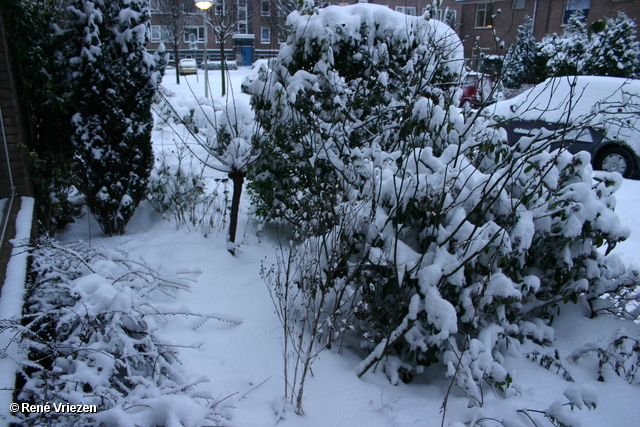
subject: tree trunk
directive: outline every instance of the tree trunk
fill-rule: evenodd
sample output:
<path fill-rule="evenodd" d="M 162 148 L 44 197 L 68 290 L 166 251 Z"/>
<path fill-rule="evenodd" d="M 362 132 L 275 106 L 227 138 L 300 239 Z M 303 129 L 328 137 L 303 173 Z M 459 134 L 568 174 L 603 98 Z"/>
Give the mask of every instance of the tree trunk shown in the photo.
<path fill-rule="evenodd" d="M 173 52 L 176 71 L 176 84 L 180 84 L 179 62 L 179 45 L 177 41 L 176 40 L 173 44 Z"/>
<path fill-rule="evenodd" d="M 233 190 L 231 210 L 230 218 L 229 235 L 229 239 L 231 243 L 235 243 L 236 232 L 237 228 L 238 216 L 240 200 L 243 184 L 246 173 L 243 171 L 236 170 L 228 174 L 233 183 Z"/>
<path fill-rule="evenodd" d="M 221 66 L 221 71 L 222 93 L 223 98 L 226 94 L 226 88 L 225 57 L 224 41 L 223 39 L 220 43 Z"/>

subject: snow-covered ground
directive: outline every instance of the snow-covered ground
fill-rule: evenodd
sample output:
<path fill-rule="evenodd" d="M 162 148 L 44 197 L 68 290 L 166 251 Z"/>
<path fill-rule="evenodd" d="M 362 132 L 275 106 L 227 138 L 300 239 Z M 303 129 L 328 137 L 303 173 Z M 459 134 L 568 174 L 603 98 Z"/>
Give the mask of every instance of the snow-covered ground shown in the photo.
<path fill-rule="evenodd" d="M 244 196 L 239 231 L 242 244 L 234 257 L 227 251 L 226 230 L 214 230 L 208 234 L 177 227 L 146 203 L 142 203 L 123 236 L 105 238 L 94 220 L 85 215 L 57 238 L 68 243 L 82 240 L 92 245 L 125 250 L 132 259 L 140 258 L 163 273 L 194 279 L 191 291 L 165 307 L 172 312 L 189 312 L 212 316 L 207 321 L 178 316 L 158 334 L 162 341 L 177 346 L 185 373 L 194 380 L 205 375 L 210 381 L 201 385 L 232 410 L 229 425 L 240 427 L 258 426 L 335 427 L 345 426 L 415 427 L 456 426 L 486 417 L 482 425 L 499 426 L 495 419 L 503 420 L 505 426 L 533 426 L 526 416 L 516 411 L 522 409 L 543 411 L 557 401 L 568 402 L 563 393 L 568 387 L 585 385 L 596 389 L 598 396 L 597 410 L 576 410 L 572 414 L 584 427 L 635 426 L 640 418 L 640 385 L 630 385 L 609 371 L 604 382 L 597 382 L 597 361 L 591 356 L 574 363 L 567 359 L 571 353 L 589 343 L 607 341 L 615 329 L 624 327 L 629 335 L 640 339 L 640 326 L 603 317 L 591 321 L 584 316 L 579 306 L 565 306 L 555 324 L 557 339 L 549 354 L 558 349 L 561 364 L 577 382 L 566 382 L 552 369 L 548 370 L 527 359 L 516 349 L 504 364 L 514 373 L 519 394 L 504 399 L 486 387 L 483 408 L 467 408 L 468 399 L 453 387 L 449 395 L 445 414 L 441 408 L 452 379 L 445 377 L 443 366 L 434 366 L 412 383 L 392 386 L 382 372 L 371 372 L 358 379 L 354 371 L 361 359 L 357 349 L 346 349 L 343 354 L 328 350 L 323 352 L 313 366 L 304 394 L 304 416 L 295 415 L 291 408 L 283 404 L 284 387 L 281 327 L 268 290 L 260 275 L 261 265 L 271 266 L 275 258 L 275 242 L 267 227 L 259 238 L 256 234 L 257 224 L 247 213 L 249 199 Z M 616 249 L 629 262 L 640 263 L 640 182 L 625 180 L 618 194 L 618 214 L 633 231 L 631 238 Z M 168 70 L 163 83 L 168 90 L 186 98 L 201 97 L 204 92 L 202 75 L 183 77 L 181 85 L 175 85 L 175 70 Z M 156 151 L 171 150 L 174 139 L 168 128 L 157 127 L 153 134 Z M 247 101 L 249 96 L 240 93 L 240 83 L 250 69 L 231 71 L 232 96 Z M 211 71 L 210 80 L 213 96 L 220 94 L 219 72 Z M 542 426 L 552 425 L 540 413 L 528 412 Z M 211 176 L 222 176 L 211 170 Z"/>

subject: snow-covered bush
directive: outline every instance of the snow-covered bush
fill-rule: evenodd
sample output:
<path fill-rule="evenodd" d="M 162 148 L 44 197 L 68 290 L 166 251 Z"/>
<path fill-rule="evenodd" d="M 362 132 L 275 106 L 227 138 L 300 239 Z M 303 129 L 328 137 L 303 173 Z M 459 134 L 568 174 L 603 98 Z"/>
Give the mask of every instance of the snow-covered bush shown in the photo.
<path fill-rule="evenodd" d="M 622 329 L 614 332 L 608 343 L 597 342 L 591 343 L 576 351 L 570 357 L 572 361 L 577 362 L 586 356 L 591 353 L 595 353 L 598 360 L 598 381 L 605 381 L 607 375 L 611 371 L 628 382 L 635 385 L 640 384 L 640 341 L 627 335 L 625 331 Z"/>
<path fill-rule="evenodd" d="M 584 70 L 584 74 L 593 75 L 621 77 L 634 77 L 638 75 L 640 64 L 640 44 L 637 39 L 636 23 L 620 10 L 615 18 L 605 18 L 603 31 L 593 33 L 590 41 Z"/>
<path fill-rule="evenodd" d="M 510 47 L 506 56 L 503 66 L 503 83 L 505 87 L 510 88 L 520 87 L 524 84 L 536 84 L 538 79 L 537 72 L 537 51 L 535 39 L 533 35 L 533 20 L 527 15 L 523 24 L 519 26 L 515 44 Z"/>
<path fill-rule="evenodd" d="M 202 162 L 207 166 L 215 170 L 227 173 L 233 185 L 233 190 L 230 215 L 229 232 L 229 249 L 233 254 L 237 228 L 240 200 L 247 169 L 257 160 L 258 156 L 252 142 L 254 135 L 258 135 L 253 113 L 248 105 L 239 100 L 226 104 L 215 116 L 215 120 L 208 129 L 206 140 L 198 139 L 198 143 L 206 152 L 209 156 Z"/>
<path fill-rule="evenodd" d="M 253 143 L 263 154 L 250 170 L 250 186 L 258 214 L 267 218 L 286 219 L 303 233 L 322 233 L 337 221 L 332 207 L 351 196 L 342 181 L 352 181 L 348 187 L 357 187 L 358 176 L 345 176 L 346 168 L 358 150 L 371 150 L 372 155 L 381 150 L 392 152 L 403 146 L 419 147 L 425 144 L 425 130 L 433 125 L 445 130 L 449 107 L 457 103 L 458 88 L 453 84 L 462 74 L 462 46 L 456 34 L 444 23 L 389 11 L 386 7 L 371 5 L 355 5 L 346 7 L 329 7 L 317 12 L 312 8 L 290 14 L 291 35 L 270 68 L 261 70 L 260 75 L 249 87 L 257 121 L 264 130 L 264 135 Z M 441 151 L 446 142 L 436 137 L 432 143 L 436 151 Z"/>
<path fill-rule="evenodd" d="M 90 209 L 104 232 L 109 235 L 124 233 L 126 225 L 139 203 L 146 195 L 147 181 L 154 162 L 150 138 L 153 122 L 150 108 L 155 90 L 164 70 L 164 50 L 159 48 L 157 56 L 150 56 L 145 47 L 150 17 L 148 2 L 141 0 L 96 1 L 76 0 L 68 7 L 75 37 L 75 56 L 71 60 L 76 89 L 74 96 L 76 112 L 73 117 L 74 142 L 78 157 L 77 164 L 81 188 Z"/>
<path fill-rule="evenodd" d="M 199 229 L 207 233 L 216 228 L 222 229 L 228 221 L 227 207 L 229 200 L 228 179 L 211 178 L 204 175 L 205 167 L 201 162 L 190 158 L 190 152 L 182 145 L 177 144 L 173 153 L 162 152 L 149 179 L 148 201 L 158 211 L 167 215 L 166 219 L 174 222 L 177 227 L 185 225 L 190 229 Z"/>
<path fill-rule="evenodd" d="M 25 108 L 24 120 L 30 137 L 20 143 L 29 163 L 29 175 L 37 201 L 38 219 L 45 230 L 52 232 L 63 227 L 79 214 L 78 206 L 71 200 L 77 180 L 72 170 L 74 154 L 71 138 L 73 131 L 71 124 L 72 108 L 70 97 L 72 90 L 68 75 L 68 57 L 69 33 L 58 28 L 63 25 L 64 10 L 59 3 L 49 0 L 28 1 L 8 0 L 2 2 L 3 23 L 7 36 L 12 65 L 21 85 L 21 103 Z"/>
<path fill-rule="evenodd" d="M 89 249 L 84 244 L 64 245 L 48 239 L 38 241 L 33 253 L 24 314 L 20 323 L 3 322 L 2 328 L 14 331 L 25 359 L 20 363 L 22 386 L 17 394 L 18 401 L 38 405 L 95 405 L 95 413 L 34 412 L 14 414 L 23 425 L 108 425 L 129 426 L 182 425 L 188 426 L 215 425 L 222 418 L 213 407 L 214 400 L 192 389 L 205 378 L 190 383 L 180 372 L 174 352 L 160 343 L 154 333 L 156 328 L 169 320 L 157 304 L 158 299 L 165 299 L 189 287 L 184 281 L 162 278 L 158 272 L 137 261 L 127 259 L 126 254 L 117 251 Z"/>
<path fill-rule="evenodd" d="M 562 35 L 546 35 L 537 45 L 539 60 L 546 64 L 546 77 L 555 77 L 573 75 L 595 75 L 621 77 L 633 77 L 637 75 L 640 64 L 640 45 L 637 39 L 636 23 L 620 11 L 616 18 L 606 18 L 587 27 L 585 18 L 581 10 L 577 10 L 570 18 L 564 26 Z"/>
<path fill-rule="evenodd" d="M 300 240 L 293 258 L 283 258 L 266 280 L 280 289 L 296 289 L 303 293 L 300 313 L 316 322 L 304 329 L 314 337 L 332 332 L 309 342 L 327 346 L 354 333 L 370 354 L 357 369 L 358 376 L 379 365 L 393 382 L 407 379 L 438 363 L 475 405 L 483 405 L 483 384 L 489 384 L 497 393 L 508 397 L 513 376 L 502 364 L 504 350 L 525 339 L 543 346 L 555 340 L 551 323 L 559 305 L 584 299 L 594 301 L 630 277 L 612 253 L 606 256 L 597 249 L 608 245 L 607 252 L 629 235 L 613 211 L 620 175 L 606 175 L 594 182 L 588 155 L 549 150 L 550 141 L 563 137 L 546 131 L 508 146 L 505 132 L 490 118 L 464 117 L 455 106 L 457 88 L 449 83 L 461 70 L 462 54 L 457 37 L 439 23 L 398 15 L 385 8 L 354 6 L 291 14 L 292 35 L 273 64 L 251 85 L 252 101 L 265 134 L 257 141 L 264 153 L 252 171 L 254 198 L 263 216 L 291 220 Z M 275 302 L 282 316 L 290 302 Z M 354 61 L 333 62 L 336 52 Z"/>
<path fill-rule="evenodd" d="M 554 77 L 583 74 L 589 42 L 587 31 L 585 16 L 581 10 L 578 10 L 572 14 L 567 23 L 563 25 L 563 35 L 554 34 L 545 36 L 538 45 L 538 50 L 542 61 L 546 63 L 546 77 Z"/>

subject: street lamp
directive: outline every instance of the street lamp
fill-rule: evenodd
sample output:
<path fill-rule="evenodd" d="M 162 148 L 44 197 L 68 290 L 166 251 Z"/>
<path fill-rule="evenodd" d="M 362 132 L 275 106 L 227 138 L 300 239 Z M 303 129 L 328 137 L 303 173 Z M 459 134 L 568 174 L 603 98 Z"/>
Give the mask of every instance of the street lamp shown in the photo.
<path fill-rule="evenodd" d="M 203 11 L 204 27 L 204 76 L 205 94 L 205 98 L 208 98 L 208 62 L 207 51 L 208 39 L 207 24 L 206 11 L 213 5 L 213 1 L 209 0 L 194 0 L 195 4 L 199 9 Z"/>

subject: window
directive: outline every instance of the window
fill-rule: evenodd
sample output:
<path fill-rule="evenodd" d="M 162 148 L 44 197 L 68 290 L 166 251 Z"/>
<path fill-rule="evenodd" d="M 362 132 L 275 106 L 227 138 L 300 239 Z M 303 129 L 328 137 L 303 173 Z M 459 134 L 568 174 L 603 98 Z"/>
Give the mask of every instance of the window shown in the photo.
<path fill-rule="evenodd" d="M 155 42 L 157 43 L 170 41 L 170 36 L 165 26 L 155 25 L 151 25 L 151 42 Z"/>
<path fill-rule="evenodd" d="M 525 7 L 526 1 L 524 0 L 514 0 L 513 3 L 513 9 L 524 9 Z"/>
<path fill-rule="evenodd" d="M 204 27 L 185 27 L 184 32 L 184 38 L 186 42 L 204 42 Z"/>
<path fill-rule="evenodd" d="M 358 0 L 358 3 L 368 3 L 368 0 Z"/>
<path fill-rule="evenodd" d="M 563 19 L 563 23 L 567 23 L 569 19 L 577 10 L 581 10 L 583 12 L 585 19 L 588 17 L 590 6 L 591 0 L 565 0 L 565 7 Z"/>
<path fill-rule="evenodd" d="M 246 2 L 245 0 L 239 0 L 238 3 L 237 19 L 236 26 L 238 34 L 247 34 L 248 26 L 248 18 Z"/>
<path fill-rule="evenodd" d="M 475 27 L 484 28 L 493 27 L 493 7 L 492 3 L 478 3 L 476 9 L 476 18 Z"/>
<path fill-rule="evenodd" d="M 400 6 L 396 6 L 396 11 L 407 14 L 408 15 L 415 16 L 416 14 L 416 8 L 414 7 Z"/>
<path fill-rule="evenodd" d="M 261 43 L 264 44 L 270 44 L 270 28 L 266 27 L 262 27 L 261 30 Z"/>
<path fill-rule="evenodd" d="M 261 16 L 270 16 L 270 0 L 262 0 L 261 7 Z"/>

